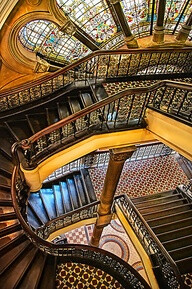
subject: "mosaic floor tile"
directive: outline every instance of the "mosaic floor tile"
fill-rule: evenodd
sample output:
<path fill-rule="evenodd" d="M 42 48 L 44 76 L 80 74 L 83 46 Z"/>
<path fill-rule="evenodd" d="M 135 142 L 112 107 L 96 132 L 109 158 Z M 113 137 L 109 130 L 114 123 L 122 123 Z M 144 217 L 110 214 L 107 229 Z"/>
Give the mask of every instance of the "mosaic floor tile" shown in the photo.
<path fill-rule="evenodd" d="M 66 263 L 58 266 L 57 265 L 56 282 L 56 288 L 59 289 L 114 289 L 123 289 L 122 285 L 110 275 L 103 271 L 94 267 L 85 264 L 75 263 Z"/>

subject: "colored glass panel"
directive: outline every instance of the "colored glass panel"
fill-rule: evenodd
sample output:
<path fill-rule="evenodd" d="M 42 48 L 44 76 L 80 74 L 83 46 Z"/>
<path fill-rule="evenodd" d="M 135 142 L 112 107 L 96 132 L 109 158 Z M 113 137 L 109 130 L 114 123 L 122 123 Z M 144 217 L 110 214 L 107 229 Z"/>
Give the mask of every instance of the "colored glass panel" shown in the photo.
<path fill-rule="evenodd" d="M 71 20 L 84 30 L 97 42 L 101 43 L 112 37 L 117 32 L 117 28 L 114 21 L 108 6 L 106 2 L 103 0 L 57 0 L 58 6 L 62 9 L 65 14 L 69 16 Z"/>
<path fill-rule="evenodd" d="M 44 20 L 35 20 L 28 23 L 20 30 L 19 34 L 19 38 L 24 47 L 31 51 L 37 52 L 51 59 L 59 61 L 73 61 L 88 54 L 90 50 L 74 37 L 65 34 L 58 29 L 56 25 L 51 22 Z"/>

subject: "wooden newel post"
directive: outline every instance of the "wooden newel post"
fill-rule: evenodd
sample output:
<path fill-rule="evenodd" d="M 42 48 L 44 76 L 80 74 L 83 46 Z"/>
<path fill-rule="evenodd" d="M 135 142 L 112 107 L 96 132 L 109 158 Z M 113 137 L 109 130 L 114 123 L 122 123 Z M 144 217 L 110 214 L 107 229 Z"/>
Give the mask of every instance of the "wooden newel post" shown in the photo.
<path fill-rule="evenodd" d="M 93 235 L 90 244 L 94 246 L 98 246 L 99 244 L 100 238 L 104 227 L 110 223 L 112 216 L 111 209 L 113 202 L 114 197 L 116 190 L 120 177 L 124 164 L 126 160 L 127 159 L 131 157 L 136 148 L 135 146 L 128 146 L 130 147 L 119 148 L 110 150 L 110 158 L 106 175 L 103 190 L 101 194 L 100 200 L 100 204 L 98 210 L 98 215 L 95 226 L 94 225 Z"/>

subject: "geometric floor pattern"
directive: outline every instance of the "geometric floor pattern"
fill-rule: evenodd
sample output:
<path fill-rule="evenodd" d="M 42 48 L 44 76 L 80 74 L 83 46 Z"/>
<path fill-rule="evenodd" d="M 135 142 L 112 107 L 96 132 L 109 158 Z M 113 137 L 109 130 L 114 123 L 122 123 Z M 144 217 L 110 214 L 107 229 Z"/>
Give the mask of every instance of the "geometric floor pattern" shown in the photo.
<path fill-rule="evenodd" d="M 168 155 L 170 156 L 155 157 L 150 159 L 144 160 L 140 160 L 132 162 L 125 162 L 118 186 L 117 185 L 116 195 L 122 194 L 126 194 L 130 197 L 135 197 L 152 194 L 165 191 L 176 188 L 180 184 L 188 184 L 188 179 L 173 156 L 175 155 Z M 97 198 L 99 199 L 104 183 L 107 167 L 99 168 L 89 169 L 89 173 L 92 181 Z"/>
<path fill-rule="evenodd" d="M 56 288 L 59 289 L 94 289 L 123 289 L 122 285 L 116 280 L 111 276 L 105 272 L 101 270 L 86 264 L 75 263 L 67 262 L 69 263 L 62 264 L 57 267 L 56 280 Z"/>

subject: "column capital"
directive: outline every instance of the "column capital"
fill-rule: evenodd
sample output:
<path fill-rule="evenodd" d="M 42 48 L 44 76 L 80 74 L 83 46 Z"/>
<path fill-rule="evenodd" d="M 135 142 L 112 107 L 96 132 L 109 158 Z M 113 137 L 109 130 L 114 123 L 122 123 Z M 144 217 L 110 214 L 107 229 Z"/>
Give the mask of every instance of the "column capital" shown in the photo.
<path fill-rule="evenodd" d="M 110 154 L 110 159 L 116 162 L 124 162 L 127 158 L 131 157 L 135 150 L 136 150 L 136 146 L 127 146 L 129 147 L 117 148 L 116 148 L 109 150 Z"/>

